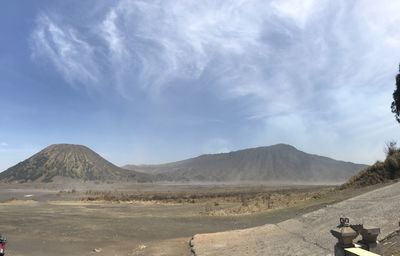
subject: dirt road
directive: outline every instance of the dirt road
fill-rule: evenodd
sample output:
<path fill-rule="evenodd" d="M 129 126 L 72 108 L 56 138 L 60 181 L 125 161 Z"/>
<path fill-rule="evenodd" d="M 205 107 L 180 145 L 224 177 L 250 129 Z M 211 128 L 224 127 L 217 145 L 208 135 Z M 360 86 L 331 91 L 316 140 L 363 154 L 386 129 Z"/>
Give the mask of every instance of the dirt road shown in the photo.
<path fill-rule="evenodd" d="M 339 217 L 344 216 L 349 217 L 352 223 L 357 223 L 373 225 L 381 228 L 381 234 L 379 238 L 381 239 L 397 229 L 400 217 L 400 182 L 392 185 L 378 189 L 324 208 L 310 213 L 275 224 L 269 224 L 259 227 L 248 229 L 207 234 L 201 234 L 195 235 L 192 241 L 193 249 L 197 256 L 203 256 L 216 255 L 220 256 L 249 255 L 255 256 L 262 255 L 291 255 L 305 256 L 314 255 L 333 255 L 333 247 L 335 243 L 335 239 L 328 231 L 337 225 Z"/>

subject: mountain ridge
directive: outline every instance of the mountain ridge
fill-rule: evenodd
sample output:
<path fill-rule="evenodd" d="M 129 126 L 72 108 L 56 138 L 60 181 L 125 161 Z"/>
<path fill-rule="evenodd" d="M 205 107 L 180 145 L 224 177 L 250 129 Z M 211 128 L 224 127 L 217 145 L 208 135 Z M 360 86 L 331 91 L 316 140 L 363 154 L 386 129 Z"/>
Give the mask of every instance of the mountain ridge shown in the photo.
<path fill-rule="evenodd" d="M 305 153 L 288 144 L 279 144 L 268 146 L 244 149 L 227 153 L 205 154 L 195 157 L 170 163 L 155 165 L 126 165 L 121 168 L 114 165 L 86 146 L 70 144 L 53 144 L 14 166 L 9 168 L 0 174 L 0 180 L 8 182 L 51 182 L 57 177 L 88 181 L 101 181 L 105 182 L 113 181 L 150 182 L 273 182 L 307 183 L 311 182 L 322 183 L 337 183 L 345 181 L 367 166 L 338 160 L 323 156 Z"/>
<path fill-rule="evenodd" d="M 179 161 L 169 163 L 154 165 L 125 165 L 123 168 L 156 175 L 158 180 L 179 181 L 259 181 L 295 181 L 328 181 L 343 182 L 356 173 L 367 166 L 350 162 L 337 160 L 327 157 L 314 154 L 309 154 L 299 150 L 292 145 L 280 143 L 275 145 L 244 149 L 227 153 L 205 154 L 195 157 Z"/>

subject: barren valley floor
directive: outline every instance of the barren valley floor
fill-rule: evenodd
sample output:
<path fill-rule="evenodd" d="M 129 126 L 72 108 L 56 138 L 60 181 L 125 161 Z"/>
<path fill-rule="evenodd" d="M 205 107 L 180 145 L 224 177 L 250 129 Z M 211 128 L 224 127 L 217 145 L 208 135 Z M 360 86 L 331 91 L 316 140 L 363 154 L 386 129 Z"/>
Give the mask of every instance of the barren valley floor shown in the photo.
<path fill-rule="evenodd" d="M 16 185 L 2 184 L 0 191 L 0 232 L 8 237 L 8 255 L 18 256 L 29 255 L 33 256 L 70 255 L 190 255 L 189 240 L 194 234 L 206 233 L 259 226 L 268 223 L 276 223 L 361 193 L 365 191 L 332 192 L 332 186 L 284 186 L 248 185 L 236 186 L 232 185 L 188 186 L 140 185 L 128 185 L 118 188 L 118 193 L 115 187 L 94 186 L 87 190 L 82 187 L 76 190 L 58 190 L 53 187 L 41 187 L 41 185 Z M 116 198 L 124 197 L 121 201 Z M 157 196 L 155 201 L 153 194 Z"/>

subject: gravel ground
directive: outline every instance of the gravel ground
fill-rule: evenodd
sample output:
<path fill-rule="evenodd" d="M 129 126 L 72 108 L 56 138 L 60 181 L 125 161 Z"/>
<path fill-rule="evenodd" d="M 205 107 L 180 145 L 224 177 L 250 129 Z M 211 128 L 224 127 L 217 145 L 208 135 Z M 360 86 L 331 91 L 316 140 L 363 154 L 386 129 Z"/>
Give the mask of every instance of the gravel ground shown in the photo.
<path fill-rule="evenodd" d="M 381 228 L 381 234 L 379 239 L 381 239 L 398 229 L 398 225 L 400 216 L 400 183 L 396 183 L 361 195 L 298 217 L 294 218 L 275 224 L 269 224 L 259 227 L 241 230 L 195 235 L 191 243 L 193 252 L 198 256 L 218 255 L 219 256 L 250 255 L 255 256 L 267 255 L 271 256 L 294 255 L 333 255 L 333 247 L 336 241 L 329 231 L 338 224 L 339 217 L 345 216 L 349 218 L 351 223 L 356 224 L 363 224 L 376 226 Z"/>

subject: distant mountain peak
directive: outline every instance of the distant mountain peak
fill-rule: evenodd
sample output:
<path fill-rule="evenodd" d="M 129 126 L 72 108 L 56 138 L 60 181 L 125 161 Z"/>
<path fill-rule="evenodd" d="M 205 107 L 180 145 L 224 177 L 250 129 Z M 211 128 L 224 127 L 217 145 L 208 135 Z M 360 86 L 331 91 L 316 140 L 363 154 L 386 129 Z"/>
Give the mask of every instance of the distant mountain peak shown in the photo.
<path fill-rule="evenodd" d="M 285 148 L 296 149 L 297 151 L 297 148 L 292 145 L 283 143 L 277 143 L 279 144 L 275 144 L 268 147 L 278 147 Z"/>
<path fill-rule="evenodd" d="M 134 169 L 138 171 L 156 175 L 162 180 L 179 181 L 229 182 L 253 181 L 258 182 L 301 182 L 332 182 L 336 183 L 344 181 L 366 166 L 347 162 L 339 161 L 326 157 L 306 153 L 297 149 L 293 146 L 288 144 L 281 143 L 275 145 L 250 148 L 224 153 L 203 155 L 185 160 L 160 165 L 130 166 Z M 130 168 L 129 164 L 123 168 Z"/>
<path fill-rule="evenodd" d="M 117 180 L 136 180 L 140 179 L 144 181 L 151 181 L 150 175 L 138 173 L 133 171 L 128 171 L 120 168 L 107 161 L 98 154 L 86 146 L 71 144 L 54 144 L 47 147 L 36 154 L 1 173 L 0 174 L 0 180 L 7 181 L 30 182 L 34 181 L 51 182 L 56 177 L 60 177 L 69 178 L 77 180 L 98 180 L 102 181 Z"/>
<path fill-rule="evenodd" d="M 0 180 L 11 182 L 51 182 L 57 177 L 79 180 L 120 181 L 137 181 L 141 182 L 152 181 L 197 182 L 241 182 L 245 181 L 258 182 L 301 183 L 308 182 L 343 182 L 366 166 L 347 162 L 339 161 L 326 157 L 305 153 L 288 144 L 282 143 L 264 147 L 251 148 L 225 153 L 203 155 L 193 158 L 176 162 L 158 165 L 128 166 L 131 170 L 123 169 L 112 164 L 86 146 L 73 144 L 54 144 L 49 146 L 22 162 L 0 173 Z"/>
<path fill-rule="evenodd" d="M 250 148 L 244 149 L 238 151 L 248 150 L 268 149 L 281 149 L 294 150 L 298 150 L 297 148 L 289 144 L 281 143 L 277 143 L 279 144 L 275 144 L 268 146 L 262 146 Z"/>
<path fill-rule="evenodd" d="M 88 150 L 92 150 L 86 146 L 78 144 L 70 144 L 64 143 L 60 143 L 58 144 L 52 144 L 43 149 L 44 150 L 56 150 L 65 149 L 72 150 L 78 148 L 83 148 Z"/>

